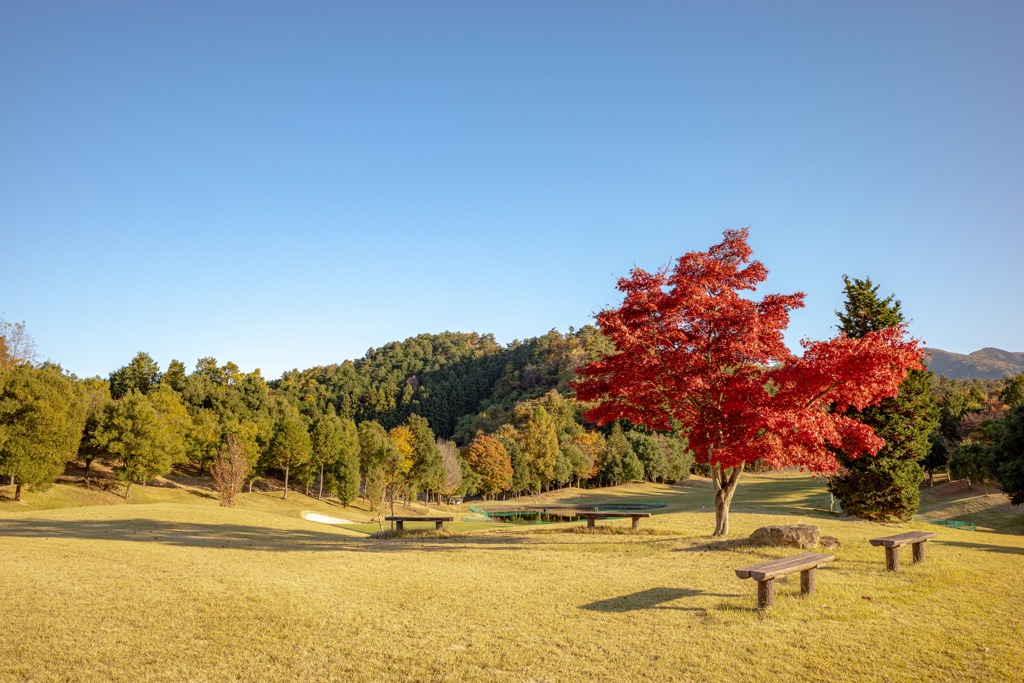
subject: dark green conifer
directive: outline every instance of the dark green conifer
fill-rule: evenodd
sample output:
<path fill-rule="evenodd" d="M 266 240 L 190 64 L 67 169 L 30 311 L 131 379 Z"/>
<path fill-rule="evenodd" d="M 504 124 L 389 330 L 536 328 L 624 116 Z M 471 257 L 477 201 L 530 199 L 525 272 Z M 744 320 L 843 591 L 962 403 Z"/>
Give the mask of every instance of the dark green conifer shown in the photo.
<path fill-rule="evenodd" d="M 837 453 L 842 470 L 831 480 L 831 490 L 847 513 L 868 519 L 886 519 L 909 520 L 919 507 L 919 490 L 924 474 L 920 461 L 928 455 L 931 445 L 928 436 L 938 425 L 938 406 L 930 391 L 931 373 L 927 371 L 911 371 L 901 386 L 898 395 L 858 413 L 851 411 L 847 415 L 871 427 L 887 443 L 877 455 Z M 878 287 L 869 280 L 844 277 L 846 298 L 845 312 L 836 312 L 842 324 L 840 329 L 850 337 L 861 338 L 872 332 L 904 323 L 901 305 L 892 295 L 882 300 L 877 293 Z"/>

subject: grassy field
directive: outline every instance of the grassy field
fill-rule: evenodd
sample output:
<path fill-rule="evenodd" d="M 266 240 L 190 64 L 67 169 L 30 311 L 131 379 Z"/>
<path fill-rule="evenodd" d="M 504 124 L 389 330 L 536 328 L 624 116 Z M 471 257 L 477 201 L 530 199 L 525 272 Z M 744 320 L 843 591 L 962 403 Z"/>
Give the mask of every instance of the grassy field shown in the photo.
<path fill-rule="evenodd" d="M 821 482 L 801 475 L 749 476 L 735 496 L 732 539 L 769 523 L 812 523 L 841 540 L 835 564 L 819 571 L 817 596 L 801 597 L 796 575 L 778 586 L 775 608 L 763 614 L 754 611 L 756 583 L 736 579 L 732 568 L 797 552 L 713 541 L 709 486 L 698 480 L 685 487 L 634 485 L 592 492 L 564 491 L 544 500 L 637 497 L 667 499 L 669 507 L 643 524 L 642 534 L 583 533 L 579 524 L 489 528 L 461 523 L 450 538 L 377 539 L 360 530 L 303 520 L 302 511 L 314 510 L 365 524 L 370 514 L 293 494 L 286 508 L 275 492 L 246 494 L 237 509 L 218 508 L 214 500 L 173 488 L 146 487 L 159 501 L 46 509 L 72 497 L 59 486 L 50 493 L 50 507 L 29 495 L 23 505 L 0 499 L 0 592 L 5 610 L 0 632 L 0 680 L 53 681 L 595 681 L 871 681 L 922 680 L 990 681 L 1023 680 L 1024 595 L 1017 576 L 1024 556 L 1021 515 L 1000 496 L 943 485 L 925 490 L 921 518 L 906 527 L 938 531 L 926 564 L 886 574 L 883 553 L 866 541 L 899 529 L 831 515 Z M 927 519 L 954 518 L 978 522 L 977 533 L 928 526 Z M 622 530 L 629 520 L 600 524 Z"/>

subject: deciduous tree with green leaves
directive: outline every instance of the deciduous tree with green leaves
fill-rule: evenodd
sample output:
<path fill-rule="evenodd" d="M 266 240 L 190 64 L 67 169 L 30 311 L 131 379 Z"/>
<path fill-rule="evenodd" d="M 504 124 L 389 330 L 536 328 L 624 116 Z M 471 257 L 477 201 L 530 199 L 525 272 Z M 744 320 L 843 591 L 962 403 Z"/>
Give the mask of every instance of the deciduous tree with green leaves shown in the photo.
<path fill-rule="evenodd" d="M 537 406 L 533 410 L 529 421 L 521 433 L 523 438 L 522 449 L 539 489 L 540 484 L 549 482 L 552 478 L 559 451 L 559 445 L 557 433 L 552 419 L 543 407 Z"/>

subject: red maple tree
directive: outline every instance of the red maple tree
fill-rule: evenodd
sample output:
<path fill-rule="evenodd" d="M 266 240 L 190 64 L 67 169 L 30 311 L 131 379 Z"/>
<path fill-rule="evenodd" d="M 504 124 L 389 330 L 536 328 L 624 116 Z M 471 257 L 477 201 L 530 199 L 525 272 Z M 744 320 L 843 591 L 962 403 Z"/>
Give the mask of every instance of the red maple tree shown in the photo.
<path fill-rule="evenodd" d="M 710 464 L 715 491 L 716 536 L 728 534 L 730 504 L 744 466 L 757 460 L 774 467 L 797 465 L 818 473 L 833 473 L 838 467 L 832 447 L 854 454 L 876 454 L 885 443 L 869 427 L 844 415 L 849 408 L 861 409 L 896 394 L 909 369 L 922 369 L 920 342 L 907 337 L 903 326 L 874 332 L 859 340 L 841 336 L 825 342 L 802 341 L 803 357 L 795 357 L 782 341 L 791 310 L 803 307 L 804 294 L 767 295 L 758 302 L 740 295 L 766 280 L 768 272 L 761 262 L 751 260 L 747 229 L 726 231 L 722 242 L 705 252 L 691 252 L 654 274 L 636 268 L 616 285 L 626 296 L 620 308 L 601 311 L 596 318 L 602 332 L 614 342 L 618 352 L 577 371 L 584 378 L 574 385 L 579 399 L 600 402 L 583 417 L 602 425 L 622 418 L 658 430 L 668 430 L 677 424 L 688 430 L 689 442 L 698 463 Z"/>

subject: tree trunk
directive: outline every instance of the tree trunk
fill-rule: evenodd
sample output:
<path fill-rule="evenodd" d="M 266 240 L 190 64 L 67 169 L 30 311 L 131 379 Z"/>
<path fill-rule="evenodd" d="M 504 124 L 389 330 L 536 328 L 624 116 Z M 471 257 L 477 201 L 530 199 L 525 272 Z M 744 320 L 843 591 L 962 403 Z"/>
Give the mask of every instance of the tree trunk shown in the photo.
<path fill-rule="evenodd" d="M 394 517 L 394 480 L 395 474 L 393 468 L 391 475 L 390 490 L 389 494 L 390 504 L 391 516 Z M 391 524 L 391 529 L 394 530 L 394 522 L 392 519 Z"/>
<path fill-rule="evenodd" d="M 744 466 L 742 464 L 734 468 L 727 474 L 726 469 L 716 465 L 712 465 L 712 476 L 715 492 L 716 527 L 713 536 L 727 536 L 729 531 L 729 508 Z"/>
<path fill-rule="evenodd" d="M 21 494 L 22 486 L 20 482 L 15 484 L 14 477 L 11 477 L 12 483 L 16 485 L 15 495 L 14 502 L 21 502 Z"/>
<path fill-rule="evenodd" d="M 251 495 L 253 487 L 253 486 L 255 479 L 256 478 L 252 479 L 251 479 L 249 483 L 249 487 L 248 491 Z"/>
<path fill-rule="evenodd" d="M 129 479 L 127 482 L 125 497 L 126 500 L 130 500 L 130 491 L 132 483 L 132 480 Z"/>
<path fill-rule="evenodd" d="M 287 500 L 289 471 L 289 468 L 286 464 L 285 476 L 284 487 L 284 493 L 283 500 Z"/>
<path fill-rule="evenodd" d="M 83 482 L 88 482 L 92 459 L 88 459 L 86 462 L 86 466 L 84 471 Z"/>
<path fill-rule="evenodd" d="M 321 466 L 319 488 L 318 501 L 322 501 L 323 493 L 323 485 L 324 469 L 324 465 L 322 462 Z"/>

